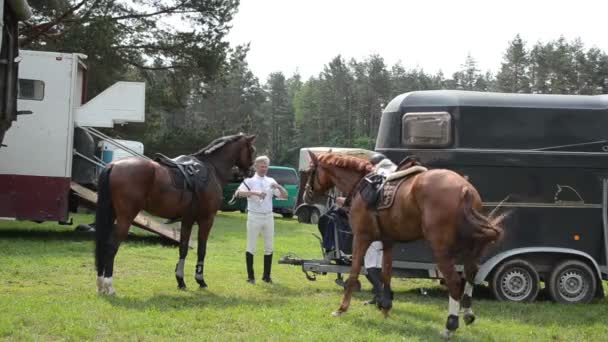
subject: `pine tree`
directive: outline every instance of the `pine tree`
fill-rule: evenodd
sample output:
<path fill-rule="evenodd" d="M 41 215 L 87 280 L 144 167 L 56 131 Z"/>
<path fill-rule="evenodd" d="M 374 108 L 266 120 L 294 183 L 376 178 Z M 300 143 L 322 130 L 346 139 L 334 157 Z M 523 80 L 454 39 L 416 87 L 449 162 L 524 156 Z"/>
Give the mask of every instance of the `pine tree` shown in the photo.
<path fill-rule="evenodd" d="M 525 43 L 518 33 L 513 40 L 509 42 L 509 45 L 503 57 L 501 69 L 496 78 L 497 82 L 497 90 L 504 92 L 517 93 L 530 93 L 530 82 L 528 74 L 530 60 L 527 52 L 525 48 Z"/>

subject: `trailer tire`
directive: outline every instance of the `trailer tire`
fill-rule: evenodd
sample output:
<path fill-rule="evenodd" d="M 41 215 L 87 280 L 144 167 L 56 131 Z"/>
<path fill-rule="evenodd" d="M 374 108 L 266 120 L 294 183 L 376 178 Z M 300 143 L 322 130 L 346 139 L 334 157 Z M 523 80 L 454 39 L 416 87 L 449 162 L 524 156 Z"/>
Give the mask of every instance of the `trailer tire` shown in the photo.
<path fill-rule="evenodd" d="M 551 297 L 555 302 L 567 304 L 584 303 L 589 303 L 595 296 L 598 281 L 594 272 L 586 263 L 576 260 L 569 259 L 558 264 L 551 272 L 548 283 L 549 293 Z"/>
<path fill-rule="evenodd" d="M 297 215 L 299 224 L 300 223 L 309 223 L 310 217 L 310 210 L 305 208 L 301 208 L 298 212 Z"/>
<path fill-rule="evenodd" d="M 540 277 L 534 267 L 528 262 L 522 259 L 512 259 L 500 265 L 493 274 L 490 284 L 495 298 L 501 301 L 524 302 L 533 302 L 538 295 L 540 288 Z"/>

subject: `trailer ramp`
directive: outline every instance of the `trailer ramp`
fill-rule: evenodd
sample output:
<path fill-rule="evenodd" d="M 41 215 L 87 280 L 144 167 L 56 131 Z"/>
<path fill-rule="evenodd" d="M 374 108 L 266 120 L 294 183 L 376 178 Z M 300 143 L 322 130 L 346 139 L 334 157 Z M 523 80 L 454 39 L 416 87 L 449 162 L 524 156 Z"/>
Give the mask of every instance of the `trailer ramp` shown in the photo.
<path fill-rule="evenodd" d="M 140 212 L 133 221 L 133 225 L 179 243 L 180 239 L 180 229 L 163 224 L 142 212 Z M 90 204 L 96 207 L 97 201 L 97 193 L 79 184 L 72 181 L 70 186 L 72 191 L 80 198 Z M 192 247 L 191 243 L 188 244 Z"/>

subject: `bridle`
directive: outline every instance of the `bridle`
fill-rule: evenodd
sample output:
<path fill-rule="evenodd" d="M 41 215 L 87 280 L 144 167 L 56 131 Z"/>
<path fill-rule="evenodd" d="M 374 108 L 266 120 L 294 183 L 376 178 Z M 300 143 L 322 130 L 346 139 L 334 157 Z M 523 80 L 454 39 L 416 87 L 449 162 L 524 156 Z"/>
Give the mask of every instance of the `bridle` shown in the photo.
<path fill-rule="evenodd" d="M 311 167 L 309 176 L 308 177 L 307 182 L 305 186 L 305 198 L 312 200 L 314 192 L 314 180 L 317 179 L 317 166 L 315 165 Z M 349 206 L 352 198 L 352 193 L 355 191 L 351 191 L 351 192 L 347 194 L 345 201 L 345 206 Z M 326 194 L 326 196 L 335 202 L 337 196 L 330 194 Z"/>
<path fill-rule="evenodd" d="M 314 186 L 313 188 L 314 180 L 315 178 L 316 180 L 317 171 L 317 167 L 315 164 L 313 167 L 312 165 L 305 187 L 305 200 L 308 199 L 312 200 L 314 192 Z"/>

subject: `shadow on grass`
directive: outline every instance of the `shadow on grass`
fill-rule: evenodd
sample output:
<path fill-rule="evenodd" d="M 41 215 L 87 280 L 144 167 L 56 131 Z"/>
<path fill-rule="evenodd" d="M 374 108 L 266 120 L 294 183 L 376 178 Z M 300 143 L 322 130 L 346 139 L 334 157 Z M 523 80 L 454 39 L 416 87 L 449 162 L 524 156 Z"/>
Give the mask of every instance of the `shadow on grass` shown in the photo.
<path fill-rule="evenodd" d="M 388 332 L 396 332 L 402 336 L 414 336 L 419 338 L 424 341 L 446 341 L 440 335 L 445 326 L 445 319 L 439 319 L 435 316 L 416 312 L 412 312 L 400 310 L 393 310 L 389 319 L 380 318 L 382 314 L 377 310 L 375 310 L 380 317 L 375 319 L 355 318 L 356 325 L 368 329 L 376 330 L 380 334 Z M 461 319 L 459 329 L 457 330 L 453 339 L 460 341 L 486 341 L 493 340 L 493 337 L 484 332 L 476 331 L 473 336 L 463 336 L 464 330 L 467 329 Z"/>
<path fill-rule="evenodd" d="M 605 322 L 605 318 L 603 314 L 603 307 L 606 303 L 606 299 L 596 300 L 589 304 L 582 304 L 572 305 L 555 303 L 551 301 L 546 290 L 542 289 L 535 303 L 523 303 L 501 302 L 495 299 L 489 287 L 485 286 L 476 286 L 474 292 L 473 309 L 481 321 L 485 317 L 494 321 L 514 321 L 524 324 L 543 326 L 549 323 L 567 327 L 589 326 Z M 431 288 L 425 288 L 426 295 L 421 294 L 421 288 L 412 289 L 395 293 L 395 302 L 407 302 L 434 307 L 437 312 L 447 315 L 448 297 L 447 291 L 438 286 Z M 412 312 L 405 312 L 401 314 L 398 309 L 397 315 L 410 316 Z M 428 320 L 431 317 L 423 317 Z M 419 312 L 413 315 L 420 315 Z"/>
<path fill-rule="evenodd" d="M 144 299 L 131 297 L 111 296 L 100 296 L 112 305 L 134 310 L 158 309 L 157 310 L 193 308 L 209 306 L 220 307 L 231 307 L 242 306 L 254 308 L 261 306 L 278 306 L 288 304 L 288 296 L 274 296 L 270 298 L 266 297 L 257 299 L 245 298 L 237 295 L 227 296 L 220 295 L 208 290 L 201 290 L 197 288 L 187 290 L 182 293 L 170 294 L 160 294 Z"/>
<path fill-rule="evenodd" d="M 0 239 L 7 240 L 13 239 L 16 240 L 39 241 L 56 241 L 60 242 L 65 241 L 93 241 L 95 237 L 94 232 L 84 232 L 72 230 L 26 229 L 2 229 L 0 232 Z M 151 235 L 138 235 L 129 233 L 126 243 L 131 242 L 149 244 L 156 244 L 164 246 L 177 246 L 177 243 L 162 237 Z"/>

